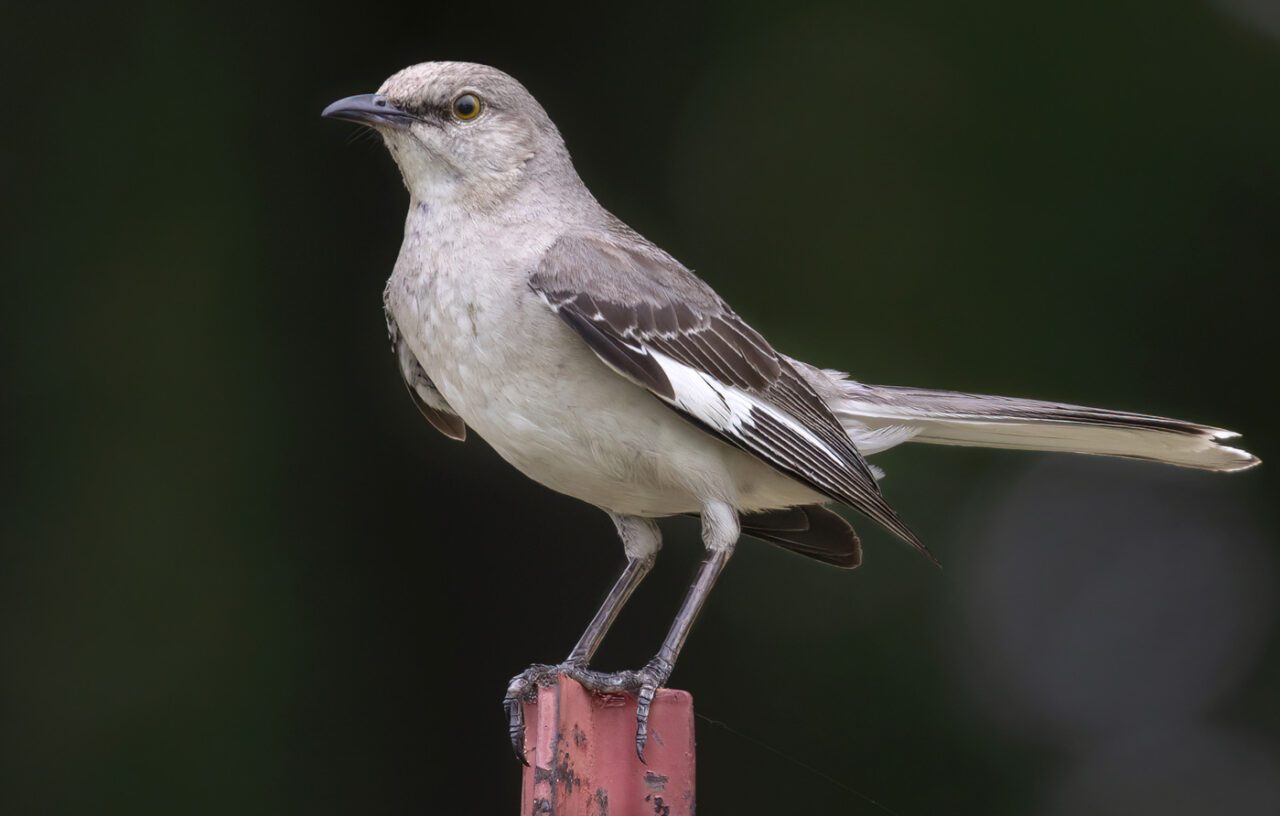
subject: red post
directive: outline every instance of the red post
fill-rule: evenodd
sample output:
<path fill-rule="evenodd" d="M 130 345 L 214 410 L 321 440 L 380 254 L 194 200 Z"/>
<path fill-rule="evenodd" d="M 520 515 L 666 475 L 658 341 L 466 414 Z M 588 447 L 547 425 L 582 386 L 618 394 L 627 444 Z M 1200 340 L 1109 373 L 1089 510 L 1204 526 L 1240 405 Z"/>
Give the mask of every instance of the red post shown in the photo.
<path fill-rule="evenodd" d="M 560 677 L 555 685 L 539 688 L 535 702 L 525 704 L 526 756 L 530 764 L 524 770 L 521 816 L 692 816 L 694 812 L 695 747 L 692 697 L 688 692 L 660 688 L 651 706 L 644 765 L 635 754 L 636 700 L 633 695 L 593 695 L 571 678 Z"/>

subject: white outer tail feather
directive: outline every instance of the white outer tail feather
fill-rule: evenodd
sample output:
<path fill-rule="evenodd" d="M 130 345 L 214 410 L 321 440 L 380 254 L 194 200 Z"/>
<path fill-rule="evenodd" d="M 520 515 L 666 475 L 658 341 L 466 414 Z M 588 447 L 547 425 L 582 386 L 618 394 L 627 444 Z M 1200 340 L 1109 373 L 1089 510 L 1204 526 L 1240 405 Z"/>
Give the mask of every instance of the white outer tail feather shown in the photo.
<path fill-rule="evenodd" d="M 829 398 L 830 407 L 861 451 L 869 455 L 908 441 L 934 444 L 1077 453 L 1125 457 L 1222 472 L 1245 470 L 1261 462 L 1248 452 L 1221 444 L 1240 435 L 1223 429 L 1158 417 L 1055 403 L 918 389 L 866 385 L 845 379 L 839 372 L 825 372 L 837 388 Z"/>

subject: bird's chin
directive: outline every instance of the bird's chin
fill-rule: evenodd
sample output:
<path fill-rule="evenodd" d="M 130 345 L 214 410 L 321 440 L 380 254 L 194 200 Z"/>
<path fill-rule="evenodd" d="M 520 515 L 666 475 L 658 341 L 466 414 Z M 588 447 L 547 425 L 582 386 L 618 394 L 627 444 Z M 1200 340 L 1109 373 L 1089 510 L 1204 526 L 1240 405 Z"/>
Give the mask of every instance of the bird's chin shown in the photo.
<path fill-rule="evenodd" d="M 420 199 L 437 198 L 455 188 L 458 174 L 451 164 L 412 137 L 402 133 L 388 133 L 383 135 L 389 151 L 400 171 L 406 186 L 415 197 Z"/>
<path fill-rule="evenodd" d="M 375 127 L 389 147 L 393 147 L 402 152 L 412 152 L 416 154 L 423 154 L 424 159 L 437 157 L 439 151 L 432 138 L 435 134 L 431 130 L 417 127 L 411 129 L 399 128 Z"/>
<path fill-rule="evenodd" d="M 409 131 L 392 129 L 375 128 L 381 137 L 385 145 L 398 165 L 406 172 L 427 166 L 434 162 L 434 153 Z"/>

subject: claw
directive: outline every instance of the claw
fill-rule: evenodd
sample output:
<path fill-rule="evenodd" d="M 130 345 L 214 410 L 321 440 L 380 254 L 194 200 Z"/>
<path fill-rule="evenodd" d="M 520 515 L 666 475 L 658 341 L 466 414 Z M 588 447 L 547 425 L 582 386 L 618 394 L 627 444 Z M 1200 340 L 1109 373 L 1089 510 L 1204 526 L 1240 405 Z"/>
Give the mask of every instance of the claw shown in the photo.
<path fill-rule="evenodd" d="M 522 764 L 529 765 L 525 750 L 525 736 L 524 703 L 532 700 L 539 685 L 565 667 L 535 664 L 513 677 L 508 686 L 503 702 L 508 720 L 508 735 L 514 752 Z"/>
<path fill-rule="evenodd" d="M 535 664 L 510 680 L 503 703 L 508 719 L 508 735 L 516 756 L 525 766 L 529 764 L 525 751 L 525 726 L 523 704 L 532 700 L 538 687 L 553 682 L 557 675 L 567 676 L 594 693 L 613 694 L 630 691 L 637 695 L 637 725 L 635 743 L 637 755 L 641 762 L 645 762 L 644 752 L 648 736 L 648 717 L 657 690 L 666 683 L 672 668 L 669 661 L 656 657 L 640 670 L 605 673 L 594 671 L 574 662 L 557 665 Z"/>
<path fill-rule="evenodd" d="M 523 700 L 518 697 L 514 697 L 509 694 L 504 699 L 504 707 L 507 713 L 509 738 L 514 752 L 521 763 L 527 767 L 529 763 L 525 751 L 524 735 L 525 727 L 523 708 Z"/>
<path fill-rule="evenodd" d="M 637 725 L 635 741 L 637 755 L 642 764 L 646 764 L 644 753 L 648 735 L 647 724 L 651 705 L 657 689 L 656 685 L 649 683 L 644 683 L 637 692 Z"/>
<path fill-rule="evenodd" d="M 644 753 L 648 736 L 648 720 L 651 706 L 657 690 L 667 681 L 672 669 L 672 664 L 660 657 L 656 657 L 636 674 L 640 682 L 637 691 L 637 714 L 636 747 L 637 755 L 642 764 L 646 764 Z"/>

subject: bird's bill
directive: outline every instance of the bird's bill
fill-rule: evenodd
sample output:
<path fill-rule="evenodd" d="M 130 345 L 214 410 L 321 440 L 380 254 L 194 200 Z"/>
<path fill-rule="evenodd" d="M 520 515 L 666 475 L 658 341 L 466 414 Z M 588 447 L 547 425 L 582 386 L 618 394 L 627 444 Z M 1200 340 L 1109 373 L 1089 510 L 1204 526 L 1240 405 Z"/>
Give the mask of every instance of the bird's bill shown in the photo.
<path fill-rule="evenodd" d="M 380 94 L 364 94 L 343 98 L 327 106 L 322 112 L 322 117 L 348 121 L 371 127 L 382 127 L 406 130 L 415 119 L 413 115 L 396 107 Z"/>

